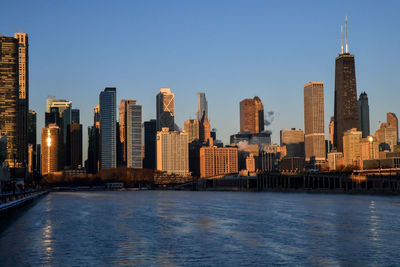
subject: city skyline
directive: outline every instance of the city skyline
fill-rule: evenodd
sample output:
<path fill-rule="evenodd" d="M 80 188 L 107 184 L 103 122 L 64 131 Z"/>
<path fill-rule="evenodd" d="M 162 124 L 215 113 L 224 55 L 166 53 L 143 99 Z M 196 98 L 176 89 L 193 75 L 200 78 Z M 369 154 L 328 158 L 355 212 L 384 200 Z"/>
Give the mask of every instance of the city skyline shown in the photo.
<path fill-rule="evenodd" d="M 139 72 L 126 71 L 118 77 L 112 70 L 107 76 L 104 68 L 96 64 L 97 75 L 81 76 L 73 82 L 66 80 L 69 76 L 44 68 L 45 76 L 39 72 L 38 63 L 53 62 L 49 57 L 58 49 L 45 51 L 46 45 L 41 46 L 49 37 L 41 39 L 42 33 L 23 25 L 18 26 L 30 35 L 30 109 L 37 111 L 38 133 L 44 127 L 43 108 L 46 96 L 53 95 L 60 99 L 67 99 L 74 103 L 73 107 L 81 110 L 81 122 L 84 126 L 84 160 L 86 156 L 87 138 L 86 127 L 92 124 L 92 110 L 96 104 L 99 91 L 104 87 L 113 86 L 117 87 L 117 104 L 122 98 L 137 99 L 143 106 L 143 122 L 155 118 L 155 104 L 154 97 L 161 86 L 169 87 L 175 94 L 175 120 L 181 129 L 185 120 L 195 118 L 196 106 L 196 92 L 205 91 L 209 105 L 209 117 L 211 121 L 211 128 L 217 128 L 217 138 L 228 144 L 230 134 L 239 132 L 238 107 L 240 100 L 257 95 L 261 98 L 266 112 L 273 111 L 277 114 L 273 122 L 267 129 L 272 130 L 272 143 L 279 143 L 279 129 L 298 128 L 303 129 L 302 108 L 302 85 L 311 80 L 320 80 L 325 82 L 325 136 L 329 119 L 333 115 L 334 69 L 334 59 L 340 51 L 340 24 L 343 24 L 345 15 L 342 10 L 320 25 L 310 24 L 301 33 L 306 35 L 310 31 L 322 39 L 323 43 L 315 42 L 299 55 L 297 46 L 289 43 L 282 46 L 285 37 L 276 41 L 281 47 L 274 50 L 288 55 L 279 63 L 275 62 L 275 57 L 268 52 L 269 42 L 265 49 L 257 45 L 258 60 L 253 56 L 244 66 L 251 69 L 251 74 L 243 68 L 230 68 L 228 56 L 232 56 L 235 46 L 227 46 L 229 53 L 213 60 L 208 57 L 209 63 L 215 63 L 224 71 L 211 69 L 215 72 L 211 80 L 205 78 L 204 74 L 196 76 L 180 72 L 185 65 L 191 62 L 179 60 L 173 64 L 176 73 L 169 71 L 159 75 L 152 74 L 153 80 L 147 74 L 140 78 Z M 378 130 L 378 121 L 384 121 L 387 112 L 399 113 L 398 107 L 390 95 L 396 91 L 396 84 L 389 83 L 395 78 L 394 69 L 387 71 L 398 56 L 395 52 L 393 57 L 382 62 L 371 52 L 377 49 L 377 43 L 364 41 L 371 35 L 364 30 L 370 25 L 354 6 L 348 5 L 350 50 L 356 57 L 357 92 L 366 91 L 369 97 L 371 121 L 371 134 Z M 296 73 L 289 63 L 296 66 L 306 56 L 315 63 L 315 67 L 309 67 Z M 98 62 L 94 52 L 86 49 L 84 59 L 91 64 Z M 139 57 L 138 63 L 145 64 L 146 69 L 155 65 L 158 74 L 157 60 L 144 60 Z M 231 28 L 217 22 L 217 30 L 228 29 L 226 37 L 234 36 Z M 241 62 L 246 54 L 246 47 L 235 49 Z M 58 54 L 58 62 L 68 66 L 71 62 L 62 54 Z M 396 43 L 396 37 L 391 37 L 379 45 L 387 49 L 390 41 Z M 8 36 L 12 36 L 17 31 L 11 27 L 2 31 Z M 280 74 L 270 68 L 275 65 L 268 60 L 260 62 L 271 56 Z M 266 18 L 257 12 L 254 19 L 258 22 Z M 172 5 L 174 13 L 189 7 L 180 7 Z M 383 27 L 382 23 L 390 23 L 390 19 L 379 23 L 371 28 Z M 279 78 L 284 74 L 291 78 L 289 83 Z M 163 56 L 159 62 L 163 63 L 167 56 L 166 51 L 162 50 Z M 239 31 L 247 31 L 251 25 L 247 23 Z M 226 110 L 221 109 L 220 101 L 227 102 Z M 73 49 L 65 52 L 73 59 L 77 59 L 71 53 Z M 270 5 L 260 5 L 261 10 L 269 9 Z M 232 15 L 238 12 L 232 7 L 228 13 Z M 379 7 L 378 14 L 390 10 Z M 274 32 L 290 25 L 285 24 L 276 28 Z M 386 72 L 377 67 L 377 62 L 381 63 Z M 254 32 L 258 34 L 263 33 L 258 26 Z M 203 67 L 206 61 L 199 59 L 198 63 Z M 182 55 L 188 54 L 191 50 L 182 50 Z M 85 97 L 78 96 L 85 88 Z M 299 117 L 290 114 L 296 109 Z M 251 41 L 258 40 L 255 35 L 251 35 Z M 267 44 L 267 39 L 260 39 L 263 45 Z M 201 25 L 194 25 L 197 30 L 203 29 Z M 150 27 L 151 32 L 159 32 L 155 28 Z M 63 37 L 55 33 L 55 40 Z M 326 32 L 319 32 L 322 27 L 326 27 Z M 110 62 L 110 58 L 105 58 L 104 64 Z M 50 74 L 49 81 L 42 80 Z M 126 79 L 124 75 L 132 76 L 134 78 Z M 256 6 L 250 6 L 252 13 Z M 102 10 L 101 5 L 94 10 Z M 307 51 L 315 51 L 312 56 Z M 105 81 L 100 75 L 108 77 Z M 177 34 L 182 33 L 180 26 Z M 290 7 L 288 13 L 294 12 Z M 117 59 L 122 58 L 116 53 Z M 250 82 L 253 78 L 257 83 Z M 265 32 L 271 32 L 269 27 Z M 133 50 L 132 55 L 138 55 Z M 145 7 L 138 5 L 138 9 Z M 222 44 L 216 46 L 220 49 Z"/>

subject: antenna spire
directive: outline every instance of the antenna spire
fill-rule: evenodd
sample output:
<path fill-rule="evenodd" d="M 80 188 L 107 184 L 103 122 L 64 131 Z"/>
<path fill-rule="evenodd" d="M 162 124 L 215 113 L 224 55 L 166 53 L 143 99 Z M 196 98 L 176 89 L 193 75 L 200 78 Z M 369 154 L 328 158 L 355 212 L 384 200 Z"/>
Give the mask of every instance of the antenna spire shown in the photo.
<path fill-rule="evenodd" d="M 345 18 L 345 52 L 348 53 L 349 53 L 348 48 L 348 41 L 347 26 L 347 15 Z"/>
<path fill-rule="evenodd" d="M 344 52 L 343 41 L 343 25 L 341 25 L 341 54 L 345 53 Z"/>

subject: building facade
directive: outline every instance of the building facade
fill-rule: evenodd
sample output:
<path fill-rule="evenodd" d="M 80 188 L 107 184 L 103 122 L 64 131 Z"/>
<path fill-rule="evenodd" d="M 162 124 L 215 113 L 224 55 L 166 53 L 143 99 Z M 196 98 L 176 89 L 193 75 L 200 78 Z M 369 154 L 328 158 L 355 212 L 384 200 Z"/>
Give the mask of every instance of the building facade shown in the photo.
<path fill-rule="evenodd" d="M 360 166 L 361 154 L 361 146 L 362 132 L 357 130 L 357 128 L 353 128 L 344 132 L 343 141 L 343 147 L 344 165 L 347 166 L 353 166 L 358 167 Z"/>
<path fill-rule="evenodd" d="M 19 92 L 19 76 L 18 53 L 19 45 L 18 40 L 12 37 L 4 37 L 0 37 L 0 135 L 7 135 L 7 155 L 5 161 L 12 165 L 14 164 L 14 159 L 17 155 L 18 144 L 17 127 Z"/>
<path fill-rule="evenodd" d="M 116 168 L 117 155 L 116 154 L 116 92 L 116 88 L 105 88 L 105 90 L 100 93 L 99 101 L 100 103 L 100 152 L 100 169 L 112 168 Z"/>
<path fill-rule="evenodd" d="M 205 178 L 229 174 L 238 173 L 238 151 L 236 147 L 227 147 L 221 148 L 213 146 L 214 147 L 200 147 L 200 177 Z"/>
<path fill-rule="evenodd" d="M 145 122 L 144 123 L 144 143 L 145 149 L 144 153 L 143 166 L 145 168 L 152 169 L 156 169 L 156 137 L 157 133 L 156 126 L 156 120 L 150 120 Z"/>
<path fill-rule="evenodd" d="M 390 112 L 388 113 L 387 114 L 387 124 L 392 127 L 395 128 L 396 138 L 395 136 L 396 142 L 397 145 L 398 141 L 398 120 L 396 115 L 395 114 L 395 113 Z"/>
<path fill-rule="evenodd" d="M 199 121 L 197 120 L 186 120 L 184 124 L 184 130 L 188 135 L 188 142 L 190 143 L 195 140 L 198 139 L 199 139 Z"/>
<path fill-rule="evenodd" d="M 28 163 L 28 121 L 29 99 L 29 48 L 28 35 L 25 33 L 15 33 L 14 38 L 18 40 L 18 65 L 19 87 L 18 112 L 17 126 L 18 130 L 17 132 L 18 140 L 18 153 L 17 157 L 21 163 Z"/>
<path fill-rule="evenodd" d="M 68 163 L 67 165 L 72 169 L 77 169 L 82 166 L 82 125 L 77 122 L 74 122 L 69 125 L 68 126 L 68 132 L 67 151 Z"/>
<path fill-rule="evenodd" d="M 324 119 L 324 83 L 312 81 L 304 86 L 304 112 L 305 134 L 305 157 L 306 161 L 310 161 L 311 159 L 315 159 L 317 161 L 325 161 L 325 142 Z"/>
<path fill-rule="evenodd" d="M 259 97 L 256 96 L 252 99 L 245 99 L 240 102 L 240 132 L 260 133 L 260 132 L 264 131 L 264 108 L 262 103 Z"/>
<path fill-rule="evenodd" d="M 387 123 L 381 123 L 379 129 L 375 132 L 375 136 L 380 147 L 380 150 L 384 151 L 387 150 L 394 151 L 395 145 L 397 145 L 396 130 L 395 128 L 391 126 Z"/>
<path fill-rule="evenodd" d="M 364 92 L 360 94 L 358 101 L 358 105 L 359 125 L 359 129 L 360 129 L 362 133 L 362 137 L 365 138 L 370 135 L 370 128 L 369 109 L 368 98 L 367 94 Z"/>
<path fill-rule="evenodd" d="M 198 122 L 199 120 L 200 122 L 204 115 L 208 117 L 208 103 L 206 99 L 205 93 L 201 92 L 199 92 L 198 95 L 198 109 L 196 115 Z"/>
<path fill-rule="evenodd" d="M 304 148 L 305 150 L 304 137 L 304 131 L 299 129 L 291 128 L 293 129 L 287 130 L 281 130 L 280 133 L 280 146 L 286 146 L 286 152 L 287 150 L 286 156 L 289 157 L 303 157 L 303 159 L 305 155 L 304 152 L 305 154 Z"/>
<path fill-rule="evenodd" d="M 159 93 L 158 93 L 156 97 L 156 101 L 157 127 L 157 131 L 161 131 L 162 128 L 167 127 L 168 127 L 170 131 L 174 131 L 174 95 L 171 91 L 170 88 L 161 88 Z"/>
<path fill-rule="evenodd" d="M 47 127 L 42 129 L 42 162 L 41 160 L 42 166 L 42 175 L 47 175 L 51 173 L 56 172 L 60 170 L 60 152 L 59 147 L 61 139 L 61 131 L 58 125 L 51 124 Z"/>
<path fill-rule="evenodd" d="M 126 133 L 126 160 L 128 168 L 143 168 L 142 147 L 142 106 L 137 104 L 136 105 L 136 100 L 126 100 L 126 119 L 125 123 Z"/>
<path fill-rule="evenodd" d="M 157 138 L 156 142 L 157 146 L 157 170 L 175 174 L 183 176 L 189 175 L 189 166 L 188 143 L 188 137 L 187 133 L 182 132 L 170 131 L 168 127 L 166 127 L 161 129 L 163 130 L 157 132 Z"/>

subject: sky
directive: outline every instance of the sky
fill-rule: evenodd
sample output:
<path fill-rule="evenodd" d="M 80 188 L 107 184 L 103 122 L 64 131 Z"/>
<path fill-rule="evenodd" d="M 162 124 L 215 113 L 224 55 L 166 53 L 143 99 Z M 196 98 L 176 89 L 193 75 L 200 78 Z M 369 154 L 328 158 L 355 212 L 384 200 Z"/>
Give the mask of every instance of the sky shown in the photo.
<path fill-rule="evenodd" d="M 0 20 L 0 33 L 9 36 L 21 31 L 29 34 L 30 108 L 38 113 L 37 137 L 39 143 L 44 120 L 46 97 L 51 96 L 72 101 L 74 108 L 80 108 L 84 142 L 84 160 L 87 153 L 87 127 L 93 124 L 93 108 L 98 104 L 100 91 L 107 87 L 117 87 L 117 106 L 121 99 L 136 99 L 143 107 L 143 121 L 156 118 L 156 95 L 162 87 L 170 88 L 175 95 L 175 121 L 182 129 L 185 120 L 195 118 L 197 107 L 197 91 L 206 92 L 211 127 L 217 129 L 217 138 L 228 144 L 230 135 L 239 132 L 239 101 L 258 95 L 263 102 L 265 113 L 274 112 L 272 124 L 268 128 L 272 133 L 272 142 L 279 143 L 279 129 L 304 128 L 303 86 L 310 81 L 323 81 L 325 98 L 325 130 L 328 135 L 329 118 L 333 115 L 334 97 L 334 65 L 340 49 L 340 26 L 348 15 L 349 49 L 355 56 L 357 88 L 358 95 L 365 90 L 369 97 L 371 134 L 377 129 L 380 121 L 386 121 L 386 112 L 393 112 L 400 115 L 398 76 L 400 72 L 400 1 L 394 1 L 223 1 L 164 1 L 12 1 L 6 0 L 1 3 Z"/>

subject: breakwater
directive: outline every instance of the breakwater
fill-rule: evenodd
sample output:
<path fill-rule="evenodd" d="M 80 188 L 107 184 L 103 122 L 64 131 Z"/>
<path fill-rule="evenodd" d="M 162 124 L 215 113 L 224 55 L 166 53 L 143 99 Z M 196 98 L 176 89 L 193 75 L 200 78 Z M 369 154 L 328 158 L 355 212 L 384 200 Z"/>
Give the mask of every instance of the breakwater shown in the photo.
<path fill-rule="evenodd" d="M 327 173 L 307 173 L 299 174 L 263 173 L 254 176 L 242 177 L 238 177 L 232 176 L 219 179 L 199 179 L 191 182 L 176 186 L 175 189 L 180 190 L 209 191 L 244 191 L 263 192 L 267 191 L 278 192 L 299 192 L 322 193 L 347 193 L 370 194 L 400 194 L 400 175 L 373 175 L 369 176 L 345 174 Z"/>

